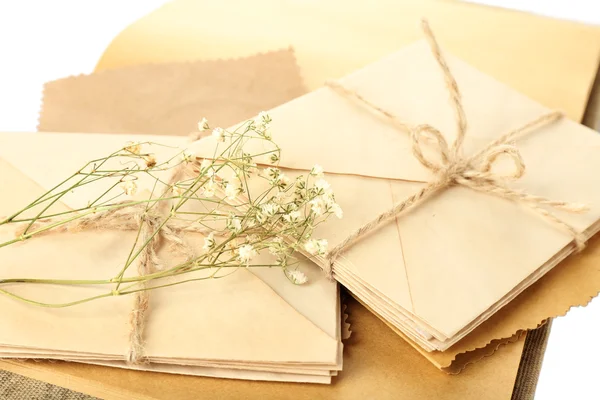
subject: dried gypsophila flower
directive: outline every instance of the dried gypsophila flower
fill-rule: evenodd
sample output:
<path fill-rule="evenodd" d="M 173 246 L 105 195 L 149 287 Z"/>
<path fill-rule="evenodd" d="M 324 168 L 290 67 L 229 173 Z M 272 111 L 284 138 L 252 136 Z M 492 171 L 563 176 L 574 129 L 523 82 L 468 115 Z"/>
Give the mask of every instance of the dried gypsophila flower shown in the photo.
<path fill-rule="evenodd" d="M 136 155 L 140 155 L 141 151 L 141 143 L 137 142 L 133 142 L 129 141 L 131 142 L 127 142 L 127 146 L 123 148 L 125 150 Z"/>
<path fill-rule="evenodd" d="M 143 157 L 146 167 L 147 168 L 152 168 L 157 165 L 157 160 L 154 154 L 149 154 Z"/>
<path fill-rule="evenodd" d="M 225 132 L 222 128 L 216 127 L 212 132 L 212 137 L 218 142 L 224 142 L 225 138 Z"/>
<path fill-rule="evenodd" d="M 241 220 L 237 216 L 231 215 L 228 219 L 227 224 L 227 228 L 234 233 L 238 233 L 242 231 L 242 227 Z"/>
<path fill-rule="evenodd" d="M 293 271 L 288 271 L 287 274 L 288 277 L 291 282 L 297 285 L 301 285 L 306 283 L 308 281 L 308 277 L 301 271 L 297 270 L 291 270 Z"/>
<path fill-rule="evenodd" d="M 214 237 L 214 232 L 210 232 L 209 235 L 206 236 L 204 240 L 203 250 L 205 251 L 209 251 L 216 247 L 216 243 Z"/>
<path fill-rule="evenodd" d="M 187 149 L 182 152 L 182 160 L 185 162 L 193 162 L 195 159 L 195 152 L 189 149 Z"/>
<path fill-rule="evenodd" d="M 246 264 L 244 265 L 249 266 L 250 260 L 258 254 L 257 252 L 251 244 L 244 244 L 238 248 L 238 257 L 241 263 Z"/>
<path fill-rule="evenodd" d="M 131 180 L 129 181 L 124 182 L 120 185 L 123 190 L 124 193 L 129 196 L 131 195 L 135 195 L 137 191 L 137 186 L 135 182 Z"/>
<path fill-rule="evenodd" d="M 314 239 L 309 239 L 304 245 L 305 250 L 310 254 L 313 255 L 319 255 L 321 256 L 326 254 L 327 250 L 328 243 L 326 239 L 322 239 L 318 240 Z"/>
<path fill-rule="evenodd" d="M 320 178 L 321 178 L 324 176 L 324 172 L 323 167 L 318 164 L 315 164 L 311 170 L 310 173 L 310 175 Z"/>
<path fill-rule="evenodd" d="M 207 119 L 203 117 L 198 123 L 198 130 L 201 132 L 210 129 Z"/>
<path fill-rule="evenodd" d="M 225 190 L 225 194 L 228 200 L 234 200 L 237 196 L 239 194 L 243 191 L 241 181 L 237 178 L 233 178 L 232 180 L 226 183 Z"/>

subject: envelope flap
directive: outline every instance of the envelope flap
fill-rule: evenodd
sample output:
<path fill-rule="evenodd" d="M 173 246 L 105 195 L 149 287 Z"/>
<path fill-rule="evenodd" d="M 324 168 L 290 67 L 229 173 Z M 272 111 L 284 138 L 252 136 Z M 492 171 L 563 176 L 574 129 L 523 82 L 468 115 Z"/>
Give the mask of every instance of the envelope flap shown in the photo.
<path fill-rule="evenodd" d="M 258 277 L 293 308 L 332 338 L 337 338 L 339 329 L 339 311 L 337 306 L 338 298 L 337 282 L 324 278 L 321 268 L 307 260 L 302 260 L 298 268 L 308 276 L 308 282 L 301 286 L 291 284 L 282 272 L 278 269 L 262 268 L 249 269 L 252 273 Z"/>

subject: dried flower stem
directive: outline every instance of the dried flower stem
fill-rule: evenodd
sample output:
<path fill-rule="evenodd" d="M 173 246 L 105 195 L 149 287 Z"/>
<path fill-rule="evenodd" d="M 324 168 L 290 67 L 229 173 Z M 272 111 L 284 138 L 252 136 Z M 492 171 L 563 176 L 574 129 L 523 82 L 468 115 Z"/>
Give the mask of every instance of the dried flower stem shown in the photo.
<path fill-rule="evenodd" d="M 13 278 L 0 280 L 0 285 L 30 284 L 41 285 L 114 285 L 109 292 L 66 303 L 49 303 L 32 300 L 0 288 L 0 293 L 21 301 L 44 307 L 66 307 L 106 297 L 129 294 L 194 281 L 220 278 L 245 267 L 280 268 L 292 283 L 301 284 L 307 280 L 302 272 L 290 269 L 299 263 L 292 256 L 303 245 L 322 253 L 327 242 L 320 240 L 321 247 L 308 246 L 316 240 L 310 238 L 314 228 L 339 209 L 328 184 L 320 179 L 321 172 L 317 169 L 293 182 L 276 167 L 281 151 L 272 140 L 268 128 L 270 117 L 262 113 L 257 119 L 241 125 L 231 132 L 218 128 L 206 140 L 217 140 L 212 158 L 200 160 L 187 150 L 178 152 L 164 162 L 158 163 L 154 155 L 141 152 L 142 146 L 158 146 L 151 142 L 130 144 L 106 157 L 93 160 L 21 210 L 0 222 L 0 226 L 19 223 L 27 225 L 16 238 L 0 244 L 0 248 L 60 229 L 67 232 L 70 226 L 102 226 L 102 216 L 143 207 L 143 214 L 137 215 L 136 236 L 126 260 L 114 278 L 93 280 Z M 200 232 L 206 235 L 203 249 L 189 249 L 181 237 L 170 236 L 183 251 L 194 250 L 186 261 L 174 266 L 132 277 L 125 277 L 125 273 L 157 236 L 166 230 Z M 107 179 L 109 183 L 87 206 L 68 211 L 52 212 L 51 207 L 59 202 L 65 195 L 86 185 L 102 185 Z M 135 193 L 140 175 L 146 175 L 155 181 L 148 199 L 122 201 L 122 196 Z M 250 155 L 244 151 L 244 145 L 253 140 L 264 141 L 274 149 Z M 249 182 L 254 179 L 265 179 L 269 185 L 260 193 L 251 193 Z M 164 281 L 164 280 L 203 270 L 211 271 L 206 276 Z M 144 234 L 144 240 L 140 243 L 145 218 L 154 218 L 153 232 Z M 257 255 L 268 250 L 272 262 L 252 262 Z M 272 166 L 260 172 L 256 161 L 268 157 Z M 171 181 L 164 181 L 157 172 L 171 171 Z M 21 216 L 28 211 L 35 211 L 35 217 Z M 121 228 L 131 230 L 133 221 Z M 118 161 L 124 168 L 111 167 Z M 207 128 L 207 120 L 198 125 Z M 120 185 L 124 193 L 119 192 Z"/>

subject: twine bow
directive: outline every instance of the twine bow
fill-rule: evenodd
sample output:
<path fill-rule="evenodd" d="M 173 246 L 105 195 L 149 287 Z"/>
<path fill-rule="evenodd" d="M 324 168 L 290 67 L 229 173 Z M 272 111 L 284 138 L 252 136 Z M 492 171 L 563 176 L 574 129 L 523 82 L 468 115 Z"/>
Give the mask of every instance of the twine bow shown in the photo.
<path fill-rule="evenodd" d="M 423 20 L 422 27 L 431 50 L 442 71 L 451 99 L 456 118 L 457 130 L 456 139 L 450 147 L 441 132 L 433 126 L 427 124 L 411 126 L 400 121 L 396 116 L 372 103 L 354 91 L 348 89 L 336 82 L 327 82 L 327 86 L 339 94 L 358 103 L 400 130 L 409 134 L 411 138 L 413 154 L 420 163 L 434 174 L 435 178 L 419 191 L 391 208 L 355 231 L 328 253 L 324 269 L 326 274 L 331 277 L 333 266 L 337 257 L 362 238 L 387 223 L 392 219 L 416 206 L 433 194 L 452 185 L 460 185 L 481 192 L 526 204 L 550 223 L 566 231 L 571 235 L 578 250 L 585 248 L 585 237 L 573 227 L 548 211 L 544 206 L 575 213 L 586 212 L 588 208 L 584 205 L 552 200 L 509 188 L 507 182 L 521 177 L 525 172 L 525 164 L 517 147 L 511 143 L 520 136 L 552 123 L 562 118 L 562 114 L 556 111 L 545 114 L 521 127 L 503 135 L 472 156 L 466 157 L 462 155 L 462 147 L 467 130 L 467 123 L 458 86 L 441 52 L 438 44 L 427 22 Z M 501 155 L 509 157 L 514 167 L 511 174 L 500 175 L 492 171 L 493 164 Z M 426 156 L 423 147 L 426 142 L 437 157 Z"/>

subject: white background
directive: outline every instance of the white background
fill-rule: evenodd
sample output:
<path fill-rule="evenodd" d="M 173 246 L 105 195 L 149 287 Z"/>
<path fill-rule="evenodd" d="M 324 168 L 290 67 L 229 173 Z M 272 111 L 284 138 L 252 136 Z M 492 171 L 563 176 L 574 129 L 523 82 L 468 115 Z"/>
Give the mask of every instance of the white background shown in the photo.
<path fill-rule="evenodd" d="M 0 131 L 35 131 L 41 98 L 41 90 L 44 82 L 75 74 L 92 72 L 101 54 L 115 36 L 129 24 L 164 3 L 164 0 L 16 0 L 12 1 L 0 0 Z M 578 308 L 571 311 L 567 317 L 557 318 L 554 323 L 536 394 L 536 400 L 557 399 L 600 399 L 600 347 L 596 344 L 600 337 L 600 300 L 595 300 L 586 308 Z M 600 1 L 590 0 L 472 0 L 476 2 L 524 10 L 538 14 L 596 24 L 600 24 Z"/>

